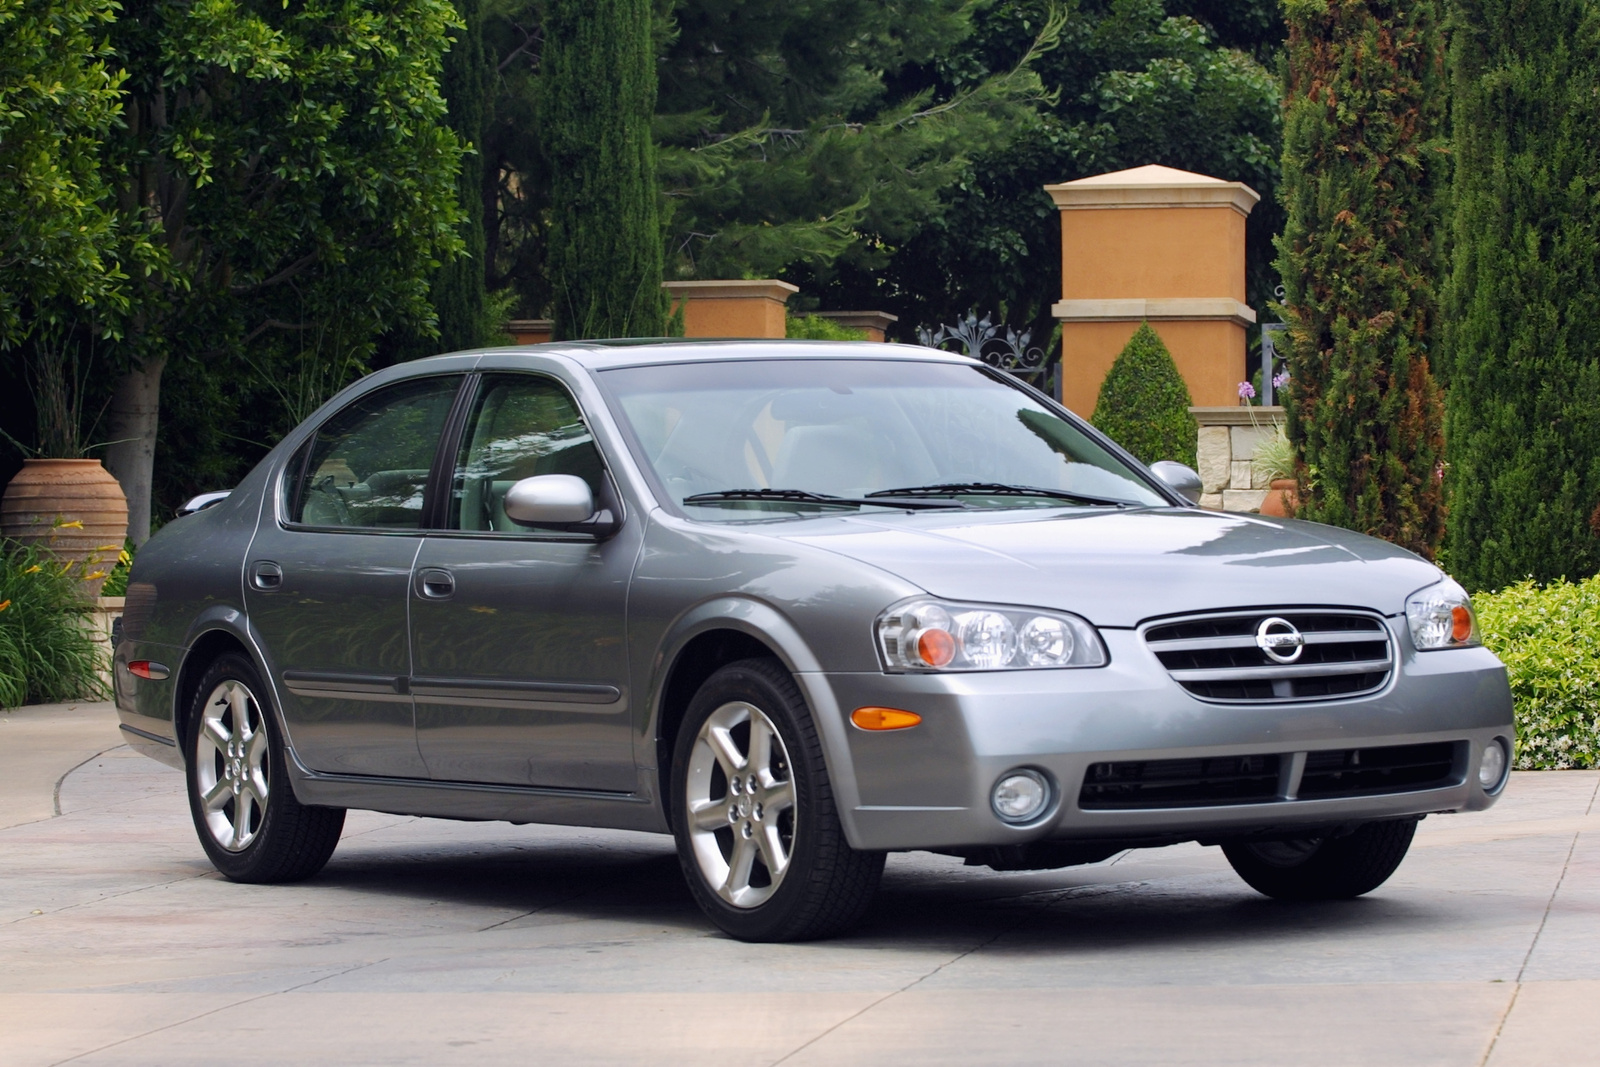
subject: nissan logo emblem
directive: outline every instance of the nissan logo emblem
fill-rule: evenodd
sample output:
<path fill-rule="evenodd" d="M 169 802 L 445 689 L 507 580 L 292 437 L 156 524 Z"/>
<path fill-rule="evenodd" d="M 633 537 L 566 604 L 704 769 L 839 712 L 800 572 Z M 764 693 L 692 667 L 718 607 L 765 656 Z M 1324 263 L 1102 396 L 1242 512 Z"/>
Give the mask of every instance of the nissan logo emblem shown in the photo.
<path fill-rule="evenodd" d="M 1301 656 L 1305 643 L 1305 638 L 1293 624 L 1280 617 L 1268 617 L 1257 626 L 1255 640 L 1258 647 L 1269 659 L 1281 664 L 1291 664 Z"/>

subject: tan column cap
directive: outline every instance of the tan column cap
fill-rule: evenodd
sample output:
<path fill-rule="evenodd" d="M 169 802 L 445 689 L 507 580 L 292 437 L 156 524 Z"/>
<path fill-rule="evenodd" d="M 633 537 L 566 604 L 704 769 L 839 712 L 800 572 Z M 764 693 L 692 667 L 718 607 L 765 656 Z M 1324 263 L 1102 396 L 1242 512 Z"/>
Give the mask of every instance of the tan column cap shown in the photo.
<path fill-rule="evenodd" d="M 1242 215 L 1248 215 L 1261 197 L 1247 185 L 1158 165 L 1148 165 L 1043 187 L 1060 210 L 1139 208 L 1181 208 L 1230 207 Z"/>

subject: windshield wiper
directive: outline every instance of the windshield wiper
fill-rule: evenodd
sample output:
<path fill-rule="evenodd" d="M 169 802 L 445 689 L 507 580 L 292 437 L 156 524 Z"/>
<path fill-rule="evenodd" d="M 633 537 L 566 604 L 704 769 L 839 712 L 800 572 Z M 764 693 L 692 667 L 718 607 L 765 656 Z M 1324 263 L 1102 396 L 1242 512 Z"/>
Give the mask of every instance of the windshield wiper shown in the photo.
<path fill-rule="evenodd" d="M 981 482 L 954 482 L 880 490 L 867 494 L 868 498 L 972 495 L 985 496 L 1030 496 L 1069 501 L 1098 506 L 1127 507 L 1129 502 L 1071 492 L 1023 485 Z"/>
<path fill-rule="evenodd" d="M 957 501 L 941 502 L 922 500 L 889 501 L 870 498 L 885 495 L 880 493 L 869 494 L 869 498 L 849 498 L 792 489 L 754 488 L 729 490 L 696 494 L 683 498 L 683 504 L 710 504 L 749 501 L 856 507 L 869 506 L 912 510 L 961 509 L 967 506 Z"/>

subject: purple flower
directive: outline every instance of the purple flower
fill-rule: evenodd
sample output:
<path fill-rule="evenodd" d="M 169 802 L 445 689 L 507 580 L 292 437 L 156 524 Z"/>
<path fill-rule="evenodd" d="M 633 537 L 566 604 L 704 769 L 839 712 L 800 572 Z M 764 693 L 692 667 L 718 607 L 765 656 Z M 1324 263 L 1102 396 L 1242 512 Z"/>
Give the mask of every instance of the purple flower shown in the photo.
<path fill-rule="evenodd" d="M 1238 394 L 1240 398 L 1246 400 L 1255 398 L 1257 392 L 1249 381 L 1240 381 L 1238 388 Z"/>
<path fill-rule="evenodd" d="M 1289 372 L 1283 371 L 1278 374 L 1273 376 L 1272 381 L 1274 389 L 1281 389 L 1286 385 L 1290 377 Z"/>

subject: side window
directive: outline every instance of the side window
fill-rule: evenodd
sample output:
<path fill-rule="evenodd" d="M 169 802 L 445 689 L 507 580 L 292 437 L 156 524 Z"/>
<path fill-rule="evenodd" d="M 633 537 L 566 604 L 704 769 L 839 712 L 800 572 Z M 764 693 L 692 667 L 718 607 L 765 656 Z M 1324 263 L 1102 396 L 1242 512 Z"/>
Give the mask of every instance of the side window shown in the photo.
<path fill-rule="evenodd" d="M 584 478 L 597 501 L 603 498 L 603 469 L 599 453 L 571 395 L 554 379 L 533 375 L 493 375 L 484 377 L 464 432 L 454 471 L 448 527 L 462 531 L 527 532 L 504 515 L 504 498 L 511 485 L 522 478 L 550 474 L 568 474 Z"/>
<path fill-rule="evenodd" d="M 427 480 L 445 423 L 462 377 L 444 376 L 405 381 L 364 396 L 330 418 L 317 431 L 291 497 L 291 521 L 317 526 L 392 529 L 419 529 Z"/>

